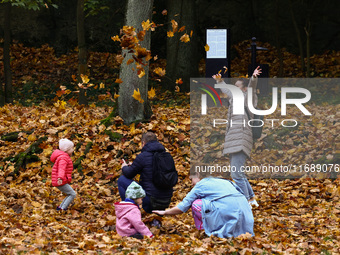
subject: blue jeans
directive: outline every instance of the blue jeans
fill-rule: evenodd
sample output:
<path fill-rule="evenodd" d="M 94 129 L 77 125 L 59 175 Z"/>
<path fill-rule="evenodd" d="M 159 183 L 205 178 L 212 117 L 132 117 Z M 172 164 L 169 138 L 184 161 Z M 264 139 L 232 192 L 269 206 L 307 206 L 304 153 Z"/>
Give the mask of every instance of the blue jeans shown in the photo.
<path fill-rule="evenodd" d="M 131 179 L 129 179 L 123 175 L 122 175 L 118 178 L 118 182 L 117 180 L 119 194 L 121 198 L 122 201 L 126 200 L 125 199 L 125 194 L 127 187 L 134 181 Z M 152 213 L 152 210 L 150 198 L 147 196 L 143 198 L 143 202 L 142 206 L 144 210 L 148 213 Z"/>
<path fill-rule="evenodd" d="M 66 184 L 64 185 L 56 187 L 62 192 L 67 194 L 66 198 L 63 200 L 59 207 L 64 210 L 66 210 L 72 202 L 76 196 L 76 192 L 73 189 L 69 184 Z"/>
<path fill-rule="evenodd" d="M 230 154 L 230 161 L 231 177 L 243 192 L 243 193 L 248 200 L 254 197 L 255 195 L 252 188 L 251 187 L 244 172 L 242 170 L 241 172 L 241 167 L 245 165 L 247 155 L 242 151 L 239 152 Z"/>

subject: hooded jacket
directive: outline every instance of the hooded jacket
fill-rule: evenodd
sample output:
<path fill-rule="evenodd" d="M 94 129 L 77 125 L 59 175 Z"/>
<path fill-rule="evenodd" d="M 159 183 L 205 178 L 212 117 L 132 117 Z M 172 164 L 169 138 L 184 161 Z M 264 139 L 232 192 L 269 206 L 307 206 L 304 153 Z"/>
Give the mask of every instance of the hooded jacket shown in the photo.
<path fill-rule="evenodd" d="M 52 154 L 50 159 L 52 163 L 54 163 L 52 170 L 52 177 L 51 175 L 52 181 L 52 185 L 54 186 L 61 186 L 66 184 L 71 183 L 72 179 L 73 164 L 71 159 L 69 155 L 65 152 L 58 149 L 52 153 Z M 62 184 L 58 185 L 58 178 L 62 178 Z"/>
<path fill-rule="evenodd" d="M 116 230 L 119 235 L 124 236 L 130 236 L 139 233 L 145 236 L 152 237 L 153 235 L 145 224 L 142 222 L 141 217 L 141 213 L 137 205 L 133 204 L 129 202 L 117 202 L 116 204 L 115 202 L 116 222 Z"/>
<path fill-rule="evenodd" d="M 136 158 L 130 166 L 126 166 L 121 169 L 125 177 L 129 179 L 133 179 L 137 174 L 140 174 L 140 179 L 139 183 L 145 191 L 148 196 L 152 196 L 158 198 L 171 198 L 173 193 L 173 188 L 167 189 L 157 189 L 153 183 L 153 171 L 152 167 L 153 157 L 154 152 L 161 152 L 166 150 L 163 145 L 157 141 L 151 141 L 144 145 L 140 154 Z"/>

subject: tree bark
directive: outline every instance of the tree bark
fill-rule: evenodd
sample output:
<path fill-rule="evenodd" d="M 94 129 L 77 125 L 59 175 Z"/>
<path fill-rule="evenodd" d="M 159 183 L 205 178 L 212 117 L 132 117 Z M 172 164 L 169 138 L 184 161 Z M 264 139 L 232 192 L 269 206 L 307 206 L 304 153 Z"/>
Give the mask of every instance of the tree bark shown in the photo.
<path fill-rule="evenodd" d="M 290 9 L 292 20 L 296 33 L 298 44 L 300 57 L 301 65 L 301 69 L 303 73 L 305 71 L 305 67 L 303 45 L 300 32 L 301 33 L 296 20 L 295 17 L 292 5 L 292 0 L 289 0 Z"/>
<path fill-rule="evenodd" d="M 124 49 L 122 53 L 125 57 L 121 65 L 120 72 L 120 77 L 124 83 L 120 83 L 119 89 L 118 108 L 119 116 L 124 120 L 125 124 L 129 124 L 133 122 L 145 120 L 150 117 L 150 107 L 148 103 L 147 93 L 148 91 L 149 63 L 144 66 L 145 74 L 143 77 L 139 78 L 134 64 L 127 65 L 127 61 L 133 57 L 133 53 L 129 53 Z M 132 26 L 136 29 L 136 33 L 143 30 L 141 25 L 142 21 L 146 21 L 149 19 L 151 23 L 152 16 L 153 0 L 128 0 L 126 14 L 126 20 L 125 24 L 128 26 Z M 151 37 L 150 29 L 145 35 L 143 41 L 140 41 L 140 45 L 148 50 L 150 49 Z M 139 89 L 141 96 L 145 103 L 141 103 L 132 97 L 134 91 Z M 136 70 L 132 70 L 133 67 Z"/>
<path fill-rule="evenodd" d="M 311 25 L 309 21 L 307 21 L 307 24 L 305 28 L 306 38 L 306 61 L 307 65 L 306 70 L 306 76 L 308 79 L 311 75 L 310 60 L 310 39 L 311 29 Z"/>
<path fill-rule="evenodd" d="M 12 76 L 10 64 L 10 53 L 11 31 L 11 2 L 6 2 L 8 3 L 5 3 L 4 26 L 4 50 L 3 48 L 4 66 L 5 85 L 4 94 L 4 101 L 3 99 L 1 100 L 5 103 L 12 103 L 13 101 L 12 88 Z"/>
<path fill-rule="evenodd" d="M 198 77 L 198 55 L 197 53 L 198 47 L 196 26 L 197 22 L 196 8 L 194 0 L 168 0 L 167 4 L 168 12 L 168 31 L 172 31 L 171 19 L 178 22 L 178 29 L 185 25 L 185 30 L 180 33 L 175 33 L 173 37 L 167 37 L 167 54 L 166 77 L 163 78 L 162 87 L 165 90 L 174 91 L 176 84 L 176 79 L 182 78 L 183 84 L 179 86 L 182 91 L 190 91 L 190 77 Z M 185 43 L 179 40 L 184 32 L 190 35 L 191 31 L 194 31 L 189 43 Z"/>
<path fill-rule="evenodd" d="M 77 26 L 78 48 L 78 57 L 79 65 L 78 63 L 79 80 L 81 80 L 80 76 L 81 74 L 85 75 L 86 74 L 87 66 L 87 51 L 85 39 L 85 33 L 84 12 L 84 0 L 78 0 L 77 5 Z M 80 88 L 79 96 L 78 100 L 80 105 L 88 105 L 87 97 L 86 96 L 85 89 Z"/>
<path fill-rule="evenodd" d="M 276 30 L 275 28 L 276 40 L 276 45 L 278 54 L 279 62 L 279 68 L 278 77 L 283 77 L 283 56 L 280 41 L 280 28 L 279 15 L 280 11 L 279 4 L 279 0 L 276 0 L 276 6 L 275 11 L 276 15 L 275 20 Z"/>

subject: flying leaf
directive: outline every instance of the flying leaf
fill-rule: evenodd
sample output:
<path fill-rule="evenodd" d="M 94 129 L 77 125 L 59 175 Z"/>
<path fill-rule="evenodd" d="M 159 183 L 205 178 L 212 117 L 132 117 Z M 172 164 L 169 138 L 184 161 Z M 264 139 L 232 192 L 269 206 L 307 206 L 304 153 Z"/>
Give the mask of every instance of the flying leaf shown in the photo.
<path fill-rule="evenodd" d="M 156 94 L 155 93 L 155 89 L 153 88 L 151 88 L 149 92 L 148 90 L 148 98 L 150 99 L 154 98 Z"/>
<path fill-rule="evenodd" d="M 84 84 L 85 82 L 85 84 L 89 82 L 89 79 L 87 75 L 82 74 L 80 75 L 83 82 Z"/>
<path fill-rule="evenodd" d="M 176 32 L 178 28 L 178 24 L 175 20 L 171 20 L 172 27 L 174 34 Z"/>
<path fill-rule="evenodd" d="M 149 18 L 145 23 L 143 20 L 142 25 L 143 30 L 146 30 L 147 31 L 151 28 L 152 24 L 152 22 L 151 24 Z"/>
<path fill-rule="evenodd" d="M 137 58 L 143 58 L 147 56 L 150 51 L 149 52 L 146 48 L 142 47 L 138 46 L 140 47 L 136 47 L 135 52 L 135 56 L 136 54 Z"/>
<path fill-rule="evenodd" d="M 154 69 L 154 72 L 160 76 L 164 76 L 166 73 L 165 69 L 163 69 L 159 67 L 158 67 Z"/>
<path fill-rule="evenodd" d="M 184 42 L 185 43 L 189 42 L 190 40 L 190 39 L 189 35 L 185 33 L 185 34 L 181 36 L 180 41 Z"/>
<path fill-rule="evenodd" d="M 114 95 L 114 99 L 117 99 L 120 95 L 115 93 Z"/>
<path fill-rule="evenodd" d="M 150 51 L 148 51 L 148 53 L 146 57 L 145 56 L 145 61 L 150 61 L 148 60 L 152 59 L 152 56 Z"/>
<path fill-rule="evenodd" d="M 114 41 L 119 41 L 120 42 L 121 41 L 118 35 L 117 35 L 110 38 Z"/>
<path fill-rule="evenodd" d="M 210 50 L 210 48 L 208 44 L 207 43 L 204 47 L 206 52 Z"/>
<path fill-rule="evenodd" d="M 126 62 L 127 65 L 131 65 L 129 64 L 133 63 L 133 59 L 131 58 Z"/>
<path fill-rule="evenodd" d="M 134 90 L 134 95 L 133 93 L 132 97 L 141 103 L 144 103 L 144 101 L 141 97 L 141 96 L 139 88 L 137 89 L 139 90 Z"/>
<path fill-rule="evenodd" d="M 116 62 L 117 60 L 118 64 L 121 64 L 123 62 L 124 58 L 122 55 L 116 55 Z"/>
<path fill-rule="evenodd" d="M 177 31 L 180 32 L 181 32 L 185 30 L 185 26 L 183 26 Z"/>
<path fill-rule="evenodd" d="M 191 38 L 193 34 L 193 30 L 191 30 L 190 35 Z"/>
<path fill-rule="evenodd" d="M 152 25 L 150 30 L 153 31 L 155 31 L 156 26 L 157 27 L 155 23 L 153 22 L 152 21 Z"/>
<path fill-rule="evenodd" d="M 115 83 L 119 83 L 119 84 L 124 82 L 119 78 L 118 77 L 115 81 Z"/>
<path fill-rule="evenodd" d="M 179 86 L 175 86 L 175 92 L 180 92 L 180 90 Z"/>
<path fill-rule="evenodd" d="M 162 12 L 162 15 L 167 15 L 167 10 L 165 8 Z"/>
<path fill-rule="evenodd" d="M 174 35 L 173 31 L 168 31 L 167 33 L 167 37 L 173 37 Z"/>
<path fill-rule="evenodd" d="M 122 31 L 124 33 L 127 35 L 133 36 L 136 35 L 135 28 L 132 26 L 123 26 Z"/>
<path fill-rule="evenodd" d="M 105 84 L 104 83 L 100 83 L 99 88 L 101 89 L 105 88 Z"/>
<path fill-rule="evenodd" d="M 145 70 L 143 69 L 144 70 L 139 70 L 137 73 L 139 78 L 142 78 L 145 74 Z"/>
<path fill-rule="evenodd" d="M 143 30 L 137 33 L 137 38 L 141 41 L 145 40 L 144 39 L 145 34 L 146 34 L 145 30 Z"/>
<path fill-rule="evenodd" d="M 182 78 L 178 78 L 180 79 L 176 79 L 176 84 L 181 85 L 183 83 Z"/>

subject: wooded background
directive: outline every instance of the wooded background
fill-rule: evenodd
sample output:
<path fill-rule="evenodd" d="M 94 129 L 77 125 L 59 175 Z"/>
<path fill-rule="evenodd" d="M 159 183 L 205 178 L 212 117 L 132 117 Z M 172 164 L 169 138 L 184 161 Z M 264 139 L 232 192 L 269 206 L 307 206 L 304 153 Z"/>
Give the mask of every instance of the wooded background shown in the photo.
<path fill-rule="evenodd" d="M 339 16 L 340 2 L 328 0 L 277 0 L 271 1 L 249 0 L 177 0 L 171 1 L 154 1 L 152 20 L 158 24 L 166 24 L 161 28 L 157 29 L 152 35 L 152 48 L 155 54 L 162 58 L 166 57 L 166 39 L 167 17 L 160 13 L 165 9 L 169 9 L 170 5 L 175 5 L 179 6 L 183 3 L 191 2 L 192 7 L 182 10 L 196 16 L 197 34 L 197 39 L 200 45 L 205 46 L 205 28 L 231 28 L 231 44 L 235 44 L 241 41 L 249 39 L 254 36 L 260 41 L 287 48 L 290 52 L 299 53 L 298 35 L 304 47 L 306 43 L 306 33 L 305 28 L 310 31 L 311 54 L 320 53 L 326 50 L 340 50 L 340 21 Z M 27 46 L 33 46 L 38 47 L 46 43 L 55 48 L 57 54 L 65 53 L 74 49 L 77 45 L 77 37 L 76 16 L 77 0 L 55 1 L 59 8 L 42 8 L 36 11 L 13 6 L 11 14 L 11 33 L 13 39 L 23 43 Z M 126 11 L 127 0 L 113 1 L 109 0 L 95 1 L 85 1 L 85 27 L 86 41 L 90 51 L 117 51 L 119 47 L 111 42 L 111 36 L 118 34 L 123 24 Z M 1 3 L 0 8 L 0 38 L 4 35 L 3 23 L 5 8 Z M 200 57 L 204 57 L 205 53 L 202 46 L 199 51 Z M 231 57 L 235 57 L 237 53 L 233 51 Z"/>

